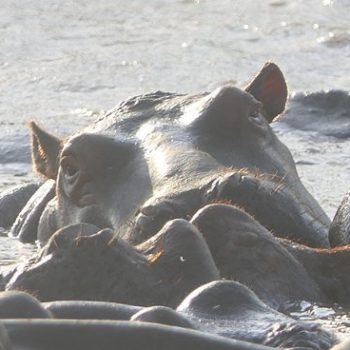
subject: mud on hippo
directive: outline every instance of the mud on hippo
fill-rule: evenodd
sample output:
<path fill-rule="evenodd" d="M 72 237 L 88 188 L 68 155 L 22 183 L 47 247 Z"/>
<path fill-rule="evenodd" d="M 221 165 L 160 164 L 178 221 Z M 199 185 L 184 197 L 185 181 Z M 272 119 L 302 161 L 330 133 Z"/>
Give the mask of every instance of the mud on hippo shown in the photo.
<path fill-rule="evenodd" d="M 349 234 L 342 233 L 344 219 L 337 223 L 339 227 L 330 231 L 330 219 L 300 181 L 290 151 L 276 136 L 269 125 L 284 109 L 287 97 L 286 83 L 280 69 L 273 63 L 267 63 L 245 90 L 227 84 L 210 93 L 187 95 L 159 92 L 130 98 L 80 133 L 63 140 L 45 131 L 35 123 L 31 123 L 34 167 L 46 181 L 41 187 L 20 188 L 3 197 L 1 206 L 7 210 L 13 207 L 10 199 L 16 198 L 18 215 L 5 215 L 12 234 L 24 242 L 39 241 L 43 248 L 40 254 L 2 276 L 3 289 L 29 291 L 42 300 L 82 299 L 100 300 L 139 305 L 164 305 L 176 308 L 191 291 L 203 284 L 221 279 L 236 280 L 248 285 L 262 301 L 274 308 L 283 310 L 287 302 L 305 299 L 313 301 L 349 303 L 350 280 L 347 272 L 348 248 L 333 250 L 329 247 L 347 243 Z M 233 337 L 250 341 L 261 342 L 237 331 Z M 329 348 L 334 340 L 326 335 L 326 343 L 311 348 Z M 308 340 L 310 332 L 297 326 Z M 249 295 L 249 289 L 244 287 L 241 296 Z M 233 313 L 226 317 L 233 322 L 237 321 Z M 208 315 L 209 323 L 217 317 Z M 28 191 L 34 194 L 28 201 Z M 219 283 L 219 290 L 227 288 Z"/>

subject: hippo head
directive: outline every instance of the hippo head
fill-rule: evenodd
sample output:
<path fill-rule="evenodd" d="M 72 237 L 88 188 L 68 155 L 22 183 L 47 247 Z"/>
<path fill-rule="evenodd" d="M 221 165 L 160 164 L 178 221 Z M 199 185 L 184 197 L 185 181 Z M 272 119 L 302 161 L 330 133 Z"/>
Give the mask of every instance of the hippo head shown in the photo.
<path fill-rule="evenodd" d="M 327 246 L 329 220 L 324 212 L 300 182 L 292 156 L 286 146 L 281 143 L 268 124 L 284 110 L 287 96 L 287 87 L 282 73 L 274 63 L 267 63 L 246 89 L 242 90 L 228 84 L 212 92 L 195 95 L 184 95 L 160 92 L 134 97 L 120 104 L 88 128 L 64 141 L 48 133 L 32 123 L 33 162 L 35 169 L 45 177 L 56 182 L 55 196 L 43 207 L 38 226 L 38 238 L 43 244 L 58 229 L 67 225 L 85 222 L 104 228 L 108 227 L 132 241 L 139 242 L 155 234 L 166 221 L 178 217 L 187 218 L 207 202 L 225 199 L 253 209 L 252 215 L 259 217 L 262 206 L 267 227 L 279 234 L 280 227 L 274 223 L 281 220 L 281 214 L 298 219 L 300 226 L 293 227 L 293 220 L 287 221 L 289 233 L 300 230 L 320 236 L 320 245 Z M 269 201 L 276 201 L 273 193 L 283 190 L 269 213 Z M 253 181 L 246 183 L 247 173 Z"/>

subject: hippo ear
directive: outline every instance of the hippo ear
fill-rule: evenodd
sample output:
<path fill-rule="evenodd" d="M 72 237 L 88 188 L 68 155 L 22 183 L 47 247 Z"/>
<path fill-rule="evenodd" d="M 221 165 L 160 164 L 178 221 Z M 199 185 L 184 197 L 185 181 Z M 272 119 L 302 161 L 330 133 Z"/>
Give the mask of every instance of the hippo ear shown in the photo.
<path fill-rule="evenodd" d="M 48 178 L 52 179 L 56 179 L 58 170 L 59 158 L 60 153 L 62 148 L 62 141 L 58 138 L 50 134 L 39 127 L 36 123 L 32 121 L 29 125 L 32 131 L 32 158 L 34 169 L 41 174 Z"/>
<path fill-rule="evenodd" d="M 283 74 L 277 65 L 271 62 L 267 62 L 262 69 L 245 90 L 255 97 L 258 100 L 263 103 L 266 119 L 270 122 L 284 110 L 288 94 L 287 87 Z"/>

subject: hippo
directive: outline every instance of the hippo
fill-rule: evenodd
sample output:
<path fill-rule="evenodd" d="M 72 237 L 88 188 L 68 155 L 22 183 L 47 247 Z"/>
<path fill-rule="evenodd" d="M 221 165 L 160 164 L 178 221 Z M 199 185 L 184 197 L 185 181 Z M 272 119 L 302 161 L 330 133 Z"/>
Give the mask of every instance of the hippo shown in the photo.
<path fill-rule="evenodd" d="M 38 300 L 31 295 L 27 293 L 19 291 L 12 291 L 8 292 L 2 292 L 0 295 L 0 319 L 31 318 L 29 319 L 42 318 L 52 318 L 51 312 L 44 307 Z"/>
<path fill-rule="evenodd" d="M 43 246 L 57 230 L 70 224 L 89 223 L 101 228 L 110 228 L 119 236 L 135 244 L 141 243 L 155 234 L 169 220 L 176 218 L 186 219 L 207 203 L 220 200 L 232 202 L 244 208 L 277 236 L 288 238 L 313 247 L 330 247 L 328 232 L 331 221 L 299 180 L 294 161 L 289 150 L 277 137 L 269 125 L 284 109 L 288 93 L 284 76 L 276 64 L 268 62 L 244 90 L 231 85 L 225 85 L 212 92 L 193 95 L 159 92 L 133 97 L 120 104 L 83 131 L 63 140 L 45 131 L 34 122 L 30 124 L 32 131 L 32 157 L 35 170 L 48 182 L 29 206 L 25 206 L 12 226 L 11 233 L 25 242 L 32 242 L 38 239 Z"/>
<path fill-rule="evenodd" d="M 39 185 L 38 183 L 28 183 L 30 184 L 19 185 L 15 187 L 9 189 L 1 193 L 0 200 L 0 227 L 4 228 L 12 226 L 18 216 L 23 208 L 30 199 L 38 189 Z"/>
<path fill-rule="evenodd" d="M 103 329 L 107 321 L 134 321 L 149 322 L 187 329 L 280 348 L 301 346 L 312 349 L 329 349 L 336 341 L 335 337 L 314 324 L 298 322 L 275 310 L 286 312 L 293 301 L 307 300 L 319 302 L 339 302 L 348 303 L 349 281 L 347 272 L 350 248 L 315 249 L 273 236 L 268 230 L 242 209 L 229 204 L 209 204 L 195 213 L 190 222 L 183 219 L 170 220 L 155 236 L 135 246 L 117 237 L 108 228 L 97 232 L 99 228 L 90 224 L 71 225 L 56 232 L 38 256 L 17 267 L 7 278 L 5 297 L 18 290 L 28 291 L 41 300 L 54 300 L 41 304 L 48 311 L 39 318 L 54 318 L 74 320 L 75 324 L 84 326 L 75 320 L 102 320 L 104 322 L 92 324 L 90 329 Z M 38 323 L 38 329 L 50 327 L 60 334 L 70 330 L 60 323 Z M 25 329 L 36 334 L 37 330 L 28 328 L 28 324 L 19 324 L 19 338 Z M 15 312 L 21 316 L 25 307 L 18 311 L 17 305 L 10 303 L 16 306 Z M 33 304 L 31 299 L 25 298 L 25 302 Z M 23 298 L 23 291 L 19 296 Z"/>
<path fill-rule="evenodd" d="M 266 345 L 262 349 L 299 347 L 318 350 L 328 349 L 337 342 L 335 337 L 318 325 L 295 320 L 268 307 L 250 290 L 239 282 L 225 281 L 216 281 L 204 285 L 194 290 L 174 309 L 162 306 L 143 307 L 113 303 L 100 302 L 68 301 L 41 304 L 31 296 L 24 293 L 12 292 L 0 293 L 0 304 L 3 298 L 9 302 L 7 313 L 1 315 L 5 330 L 9 331 L 9 336 L 12 341 L 30 346 L 34 343 L 40 348 L 44 348 L 46 342 L 45 338 L 39 336 L 38 329 L 46 329 L 55 339 L 60 334 L 68 341 L 75 329 L 80 336 L 75 340 L 79 343 L 85 339 L 83 330 L 88 325 L 93 334 L 103 332 L 108 333 L 108 328 L 112 328 L 117 335 L 118 344 L 122 344 L 128 333 L 134 333 L 134 338 L 138 339 L 139 333 L 150 332 L 152 323 L 155 327 L 154 332 L 162 339 L 164 331 L 178 333 L 178 340 L 172 346 L 179 345 L 192 335 L 202 338 L 202 345 L 205 349 L 216 344 L 220 346 L 222 341 L 227 344 L 226 339 L 232 340 L 243 346 L 250 346 L 249 349 L 261 349 L 256 344 Z M 40 320 L 23 320 L 24 313 L 15 305 L 16 300 L 26 309 L 41 308 L 43 315 Z M 150 346 L 150 339 L 146 337 L 146 346 Z M 18 321 L 7 319 L 9 314 Z M 90 341 L 96 342 L 95 336 Z M 121 327 L 125 332 L 118 331 Z M 9 312 L 12 306 L 14 312 Z M 30 326 L 37 323 L 36 327 Z M 207 337 L 212 334 L 213 338 Z"/>
<path fill-rule="evenodd" d="M 177 308 L 177 312 L 188 317 L 193 325 L 202 331 L 213 333 L 230 338 L 238 339 L 280 348 L 301 347 L 313 349 L 329 349 L 336 341 L 334 336 L 317 325 L 296 321 L 270 308 L 265 304 L 247 287 L 237 282 L 227 281 L 222 280 L 209 283 L 200 287 L 187 296 Z M 249 332 L 245 331 L 248 327 Z"/>
<path fill-rule="evenodd" d="M 298 93 L 289 100 L 289 107 L 281 121 L 297 129 L 316 132 L 322 135 L 330 136 L 342 139 L 346 139 L 350 137 L 350 125 L 349 121 L 350 101 L 350 97 L 348 91 L 336 90 L 328 90 L 330 91 L 325 91 L 309 93 Z M 307 116 L 301 114 L 302 109 L 308 111 Z"/>
<path fill-rule="evenodd" d="M 350 259 L 350 245 L 330 248 L 313 248 L 285 239 L 276 237 L 250 215 L 241 209 L 228 204 L 210 204 L 201 209 L 192 217 L 191 222 L 203 235 L 207 243 L 215 263 L 222 277 L 239 281 L 248 286 L 266 303 L 273 308 L 284 311 L 289 301 L 307 300 L 320 303 L 338 303 L 342 305 L 349 305 L 350 285 L 349 273 Z"/>
<path fill-rule="evenodd" d="M 344 245 L 349 240 L 350 236 L 350 191 L 348 191 L 341 202 L 338 208 L 331 225 L 329 231 L 329 235 L 330 243 L 334 246 L 339 246 Z"/>
<path fill-rule="evenodd" d="M 73 300 L 127 303 L 124 318 L 133 307 L 158 307 L 133 315 L 128 323 L 107 321 L 36 321 L 30 324 L 19 321 L 3 321 L 10 339 L 24 345 L 28 334 L 44 330 L 61 339 L 63 333 L 85 336 L 93 331 L 98 335 L 116 333 L 133 348 L 140 347 L 140 341 L 134 340 L 136 333 L 149 340 L 157 334 L 169 346 L 169 339 L 178 335 L 172 346 L 192 348 L 193 342 L 211 348 L 210 344 L 218 344 L 218 348 L 234 348 L 241 345 L 225 342 L 231 338 L 279 346 L 287 333 L 286 347 L 307 345 L 316 349 L 329 348 L 334 342 L 328 335 L 323 338 L 317 328 L 285 325 L 277 329 L 267 327 L 260 339 L 249 333 L 241 334 L 242 324 L 237 323 L 234 315 L 225 314 L 223 324 L 238 325 L 229 335 L 222 330 L 215 310 L 212 330 L 200 327 L 200 316 L 184 306 L 172 312 L 192 291 L 211 282 L 227 292 L 227 300 L 238 291 L 248 311 L 245 317 L 270 313 L 269 320 L 281 318 L 269 309 L 284 311 L 288 303 L 302 300 L 347 303 L 348 287 L 346 265 L 349 248 L 330 248 L 330 246 L 348 243 L 348 235 L 335 233 L 329 236 L 330 219 L 300 181 L 291 152 L 276 136 L 269 124 L 284 111 L 288 89 L 282 73 L 274 63 L 268 62 L 244 90 L 227 84 L 210 93 L 185 95 L 160 91 L 128 99 L 81 132 L 64 140 L 51 134 L 32 122 L 32 155 L 34 167 L 44 180 L 39 187 L 10 224 L 12 234 L 24 242 L 40 241 L 42 248 L 38 254 L 0 276 L 0 286 L 7 291 L 18 290 L 30 292 L 41 301 Z M 317 334 L 310 342 L 298 336 L 309 332 Z M 104 307 L 100 304 L 91 312 L 104 315 Z M 221 278 L 228 280 L 232 288 L 220 283 Z M 150 318 L 158 323 L 154 325 L 144 324 Z"/>
<path fill-rule="evenodd" d="M 83 224 L 71 225 L 56 232 L 38 255 L 19 265 L 2 278 L 6 290 L 22 290 L 30 292 L 42 301 L 67 300 L 77 300 L 108 301 L 145 306 L 154 305 L 163 305 L 175 307 L 182 299 L 194 289 L 201 285 L 221 278 L 220 274 L 213 260 L 208 247 L 200 232 L 191 224 L 183 219 L 175 219 L 168 222 L 155 236 L 135 247 L 121 238 L 116 237 L 113 231 L 109 229 L 98 230 L 99 228 L 90 224 Z"/>
<path fill-rule="evenodd" d="M 308 247 L 286 239 L 276 237 L 253 217 L 241 208 L 230 204 L 214 203 L 205 206 L 197 211 L 189 221 L 182 219 L 169 220 L 158 233 L 140 244 L 134 245 L 115 235 L 111 229 L 101 229 L 91 224 L 81 224 L 71 225 L 57 231 L 49 240 L 38 255 L 17 266 L 11 271 L 2 274 L 2 285 L 4 290 L 24 290 L 34 294 L 40 301 L 69 300 L 90 300 L 108 301 L 146 306 L 159 305 L 174 307 L 190 292 L 204 284 L 221 279 L 238 281 L 248 286 L 268 306 L 281 311 L 288 311 L 291 304 L 304 300 L 320 303 L 337 303 L 345 306 L 349 303 L 350 283 L 349 274 L 350 246 L 325 249 Z"/>
<path fill-rule="evenodd" d="M 78 320 L 38 319 L 34 320 L 22 319 L 2 320 L 4 327 L 0 327 L 0 344 L 4 350 L 34 349 L 39 350 L 59 350 L 63 349 L 70 350 L 80 349 L 91 350 L 108 350 L 117 349 L 137 350 L 142 349 L 147 350 L 162 349 L 175 350 L 179 349 L 192 350 L 272 350 L 273 348 L 247 342 L 205 333 L 193 330 L 146 322 L 111 321 L 91 320 Z"/>

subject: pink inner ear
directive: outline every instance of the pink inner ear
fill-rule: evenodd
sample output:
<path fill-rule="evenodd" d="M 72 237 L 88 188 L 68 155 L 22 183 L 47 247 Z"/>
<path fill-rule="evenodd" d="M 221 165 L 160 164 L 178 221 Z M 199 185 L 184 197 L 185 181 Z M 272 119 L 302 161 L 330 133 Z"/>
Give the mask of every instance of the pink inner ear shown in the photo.
<path fill-rule="evenodd" d="M 267 63 L 256 77 L 247 88 L 246 90 L 250 93 L 257 99 L 263 103 L 265 111 L 267 112 L 270 121 L 279 114 L 283 112 L 288 94 L 287 89 L 286 83 L 284 79 L 283 75 L 278 66 L 273 63 Z"/>
<path fill-rule="evenodd" d="M 278 105 L 282 105 L 283 104 L 281 113 L 283 110 L 285 102 L 287 95 L 287 90 L 286 85 L 284 79 L 279 70 L 274 69 L 267 77 L 265 77 L 264 81 L 260 90 L 261 94 L 261 97 L 264 101 Z"/>

